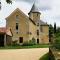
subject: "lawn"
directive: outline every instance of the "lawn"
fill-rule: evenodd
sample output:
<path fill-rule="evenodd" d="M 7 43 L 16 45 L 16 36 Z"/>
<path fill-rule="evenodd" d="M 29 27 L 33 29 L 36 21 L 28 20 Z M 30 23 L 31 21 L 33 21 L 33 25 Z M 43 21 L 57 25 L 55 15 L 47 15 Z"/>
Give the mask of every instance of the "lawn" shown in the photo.
<path fill-rule="evenodd" d="M 44 55 L 38 60 L 55 60 L 53 55 L 51 55 L 48 53 Z"/>
<path fill-rule="evenodd" d="M 38 60 L 49 60 L 49 53 L 48 53 L 44 55 Z"/>
<path fill-rule="evenodd" d="M 27 48 L 25 49 L 30 48 L 48 48 L 50 46 L 47 44 L 36 44 L 38 45 L 26 46 L 22 46 L 18 45 L 12 46 L 0 47 L 0 49 L 23 49 Z"/>

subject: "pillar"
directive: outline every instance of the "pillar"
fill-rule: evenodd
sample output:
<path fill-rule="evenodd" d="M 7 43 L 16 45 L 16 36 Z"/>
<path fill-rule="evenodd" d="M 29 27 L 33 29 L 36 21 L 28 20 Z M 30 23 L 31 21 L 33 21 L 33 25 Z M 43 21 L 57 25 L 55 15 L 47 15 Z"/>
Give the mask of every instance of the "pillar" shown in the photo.
<path fill-rule="evenodd" d="M 6 46 L 6 33 L 4 36 L 4 46 Z"/>

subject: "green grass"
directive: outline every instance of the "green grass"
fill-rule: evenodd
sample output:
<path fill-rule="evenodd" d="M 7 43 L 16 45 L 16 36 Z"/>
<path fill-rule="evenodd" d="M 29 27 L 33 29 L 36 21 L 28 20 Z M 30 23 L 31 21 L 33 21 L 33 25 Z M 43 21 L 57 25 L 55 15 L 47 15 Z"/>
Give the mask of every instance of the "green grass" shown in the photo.
<path fill-rule="evenodd" d="M 50 53 L 50 52 L 42 56 L 39 60 L 55 60 L 54 56 L 51 54 Z"/>
<path fill-rule="evenodd" d="M 22 49 L 33 48 L 48 48 L 50 46 L 47 44 L 38 44 L 38 45 L 26 46 L 22 46 L 18 45 L 12 46 L 0 47 L 0 49 Z"/>
<path fill-rule="evenodd" d="M 48 53 L 44 55 L 38 60 L 49 60 L 49 53 Z"/>

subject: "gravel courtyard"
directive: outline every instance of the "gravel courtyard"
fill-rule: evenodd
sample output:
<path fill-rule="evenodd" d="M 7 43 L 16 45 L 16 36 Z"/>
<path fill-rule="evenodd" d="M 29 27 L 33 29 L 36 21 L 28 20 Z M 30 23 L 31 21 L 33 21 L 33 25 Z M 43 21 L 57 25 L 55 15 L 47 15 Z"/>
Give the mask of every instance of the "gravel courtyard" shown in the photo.
<path fill-rule="evenodd" d="M 32 49 L 10 49 L 4 50 L 0 50 L 0 60 L 39 60 L 39 58 L 48 52 L 49 52 L 49 48 L 36 48 Z"/>

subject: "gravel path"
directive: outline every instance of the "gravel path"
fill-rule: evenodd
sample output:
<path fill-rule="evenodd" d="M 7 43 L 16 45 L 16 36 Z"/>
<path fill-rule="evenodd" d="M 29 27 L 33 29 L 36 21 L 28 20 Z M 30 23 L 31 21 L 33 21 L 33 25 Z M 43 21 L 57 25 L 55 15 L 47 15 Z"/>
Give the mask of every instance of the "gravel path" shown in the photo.
<path fill-rule="evenodd" d="M 0 50 L 0 60 L 40 60 L 38 59 L 49 51 L 49 49 L 47 48 L 36 48 L 32 49 L 12 49 L 4 50 Z"/>

